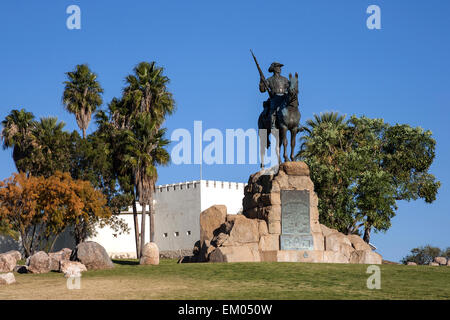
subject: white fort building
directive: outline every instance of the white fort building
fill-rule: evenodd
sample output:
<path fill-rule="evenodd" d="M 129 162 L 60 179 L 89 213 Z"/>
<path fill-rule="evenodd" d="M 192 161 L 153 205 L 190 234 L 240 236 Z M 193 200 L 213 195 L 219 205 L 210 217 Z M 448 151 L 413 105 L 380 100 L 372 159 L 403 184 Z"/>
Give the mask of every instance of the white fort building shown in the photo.
<path fill-rule="evenodd" d="M 201 212 L 213 205 L 220 204 L 226 205 L 229 214 L 238 214 L 242 209 L 242 200 L 244 196 L 244 183 L 204 180 L 156 186 L 154 197 L 155 241 L 161 251 L 173 251 L 192 250 L 195 243 L 200 237 L 199 217 Z M 136 257 L 136 251 L 132 205 L 126 211 L 122 212 L 120 216 L 128 225 L 131 230 L 129 234 L 116 235 L 108 226 L 97 230 L 97 235 L 90 240 L 100 243 L 112 257 Z M 146 227 L 146 242 L 150 242 L 149 227 L 149 218 L 147 214 Z M 139 214 L 142 208 L 137 202 L 137 210 Z M 138 215 L 139 225 L 142 217 Z"/>

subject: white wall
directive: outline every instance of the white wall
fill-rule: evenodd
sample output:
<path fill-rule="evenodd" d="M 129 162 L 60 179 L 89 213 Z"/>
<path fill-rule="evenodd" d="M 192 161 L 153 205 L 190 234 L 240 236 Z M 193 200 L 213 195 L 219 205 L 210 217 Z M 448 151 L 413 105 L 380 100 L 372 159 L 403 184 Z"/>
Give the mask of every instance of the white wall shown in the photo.
<path fill-rule="evenodd" d="M 228 182 L 217 181 L 207 180 L 202 180 L 201 183 L 202 188 L 201 199 L 201 211 L 205 210 L 210 207 L 214 205 L 226 205 L 228 214 L 235 214 L 239 213 L 242 209 L 242 202 L 244 195 L 244 183 Z"/>
<path fill-rule="evenodd" d="M 202 192 L 200 181 L 194 181 L 192 182 L 162 186 L 158 187 L 155 194 L 155 201 L 154 205 L 155 215 L 155 241 L 161 251 L 172 250 L 191 250 L 198 239 L 199 229 L 199 215 L 201 211 L 200 201 Z"/>
<path fill-rule="evenodd" d="M 123 219 L 130 229 L 130 232 L 127 234 L 115 235 L 113 230 L 107 226 L 103 228 L 97 228 L 97 235 L 87 240 L 94 241 L 102 245 L 105 249 L 110 255 L 124 255 L 130 258 L 136 258 L 136 247 L 135 242 L 134 223 L 133 214 L 128 213 L 120 214 L 120 218 Z M 148 230 L 149 223 L 149 217 L 147 214 L 146 221 L 146 242 L 150 242 L 149 229 Z M 142 215 L 138 214 L 138 218 L 139 226 L 141 225 L 141 216 Z"/>

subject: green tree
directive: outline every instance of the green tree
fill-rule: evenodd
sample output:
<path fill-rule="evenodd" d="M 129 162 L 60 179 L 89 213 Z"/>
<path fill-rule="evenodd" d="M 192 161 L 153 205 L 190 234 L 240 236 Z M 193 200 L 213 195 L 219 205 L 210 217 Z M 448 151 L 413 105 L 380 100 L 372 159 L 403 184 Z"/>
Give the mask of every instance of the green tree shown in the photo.
<path fill-rule="evenodd" d="M 73 178 L 90 182 L 93 187 L 101 191 L 107 201 L 107 205 L 113 214 L 109 217 L 98 221 L 92 219 L 84 220 L 81 218 L 77 225 L 77 233 L 82 236 L 76 237 L 76 241 L 83 241 L 87 237 L 96 234 L 96 227 L 102 227 L 106 225 L 113 229 L 117 234 L 128 233 L 129 229 L 125 222 L 118 216 L 125 206 L 130 200 L 118 189 L 116 177 L 112 166 L 111 151 L 111 147 L 98 130 L 84 138 L 80 137 L 78 133 L 74 131 L 71 136 L 70 169 L 70 173 Z"/>
<path fill-rule="evenodd" d="M 413 248 L 410 253 L 410 254 L 403 258 L 401 262 L 406 265 L 409 262 L 414 262 L 419 265 L 427 265 L 431 262 L 433 262 L 434 258 L 441 256 L 449 258 L 450 247 L 445 250 L 441 250 L 440 248 L 431 246 L 432 245 L 427 245 L 421 247 Z"/>
<path fill-rule="evenodd" d="M 102 103 L 101 94 L 104 92 L 97 80 L 97 75 L 91 71 L 87 65 L 77 65 L 74 71 L 67 73 L 68 81 L 64 82 L 65 86 L 63 97 L 63 102 L 67 110 L 75 115 L 77 123 L 82 131 L 82 140 L 76 133 L 72 133 L 71 172 L 72 177 L 90 181 L 93 186 L 100 189 L 107 199 L 108 205 L 113 213 L 108 223 L 110 227 L 120 233 L 129 231 L 121 219 L 117 217 L 126 202 L 129 201 L 127 196 L 122 194 L 117 188 L 117 181 L 114 171 L 112 155 L 113 155 L 112 142 L 110 138 L 106 136 L 104 130 L 98 130 L 91 135 L 87 136 L 86 131 L 93 115 Z M 85 228 L 84 233 L 88 233 L 88 224 L 84 223 Z M 93 226 L 89 226 L 91 233 L 94 232 Z"/>
<path fill-rule="evenodd" d="M 351 145 L 343 142 L 347 141 L 349 132 L 344 118 L 336 113 L 323 113 L 325 114 L 314 115 L 314 119 L 307 120 L 306 124 L 303 128 L 306 134 L 300 138 L 301 146 L 300 151 L 297 155 L 297 159 L 303 160 L 309 165 L 311 172 L 311 178 L 314 182 L 316 191 L 320 199 L 319 203 L 320 221 L 324 224 L 334 228 L 338 228 L 342 231 L 349 233 L 354 219 L 352 217 L 356 209 L 352 200 L 352 196 L 350 188 L 354 174 L 354 169 L 350 162 L 352 158 L 348 156 L 351 149 Z"/>
<path fill-rule="evenodd" d="M 71 135 L 67 132 L 63 130 L 65 126 L 64 122 L 58 122 L 57 117 L 42 117 L 39 122 L 35 122 L 32 132 L 34 142 L 31 154 L 27 160 L 30 164 L 31 168 L 31 173 L 36 176 L 43 176 L 48 177 L 52 175 L 57 171 L 66 172 L 70 170 L 70 160 L 71 144 Z"/>
<path fill-rule="evenodd" d="M 431 136 L 431 132 L 405 125 L 390 126 L 381 119 L 358 118 L 353 116 L 347 121 L 336 114 L 325 114 L 320 116 L 315 116 L 315 120 L 308 121 L 305 129 L 306 135 L 301 138 L 302 145 L 300 151 L 297 155 L 298 159 L 303 160 L 310 166 L 312 179 L 319 197 L 320 221 L 325 224 L 348 234 L 353 233 L 360 234 L 362 226 L 364 230 L 364 240 L 369 243 L 372 230 L 385 231 L 391 226 L 391 220 L 395 215 L 398 200 L 415 200 L 421 198 L 430 203 L 435 200 L 440 183 L 428 171 L 434 158 L 435 141 Z"/>
<path fill-rule="evenodd" d="M 136 195 L 134 187 L 133 171 L 130 167 L 126 165 L 124 158 L 126 154 L 127 145 L 123 143 L 123 139 L 126 138 L 126 131 L 131 129 L 131 122 L 133 118 L 133 107 L 130 103 L 125 104 L 122 99 L 113 98 L 108 105 L 107 112 L 99 110 L 96 115 L 96 120 L 98 127 L 97 133 L 110 147 L 110 154 L 109 158 L 112 164 L 112 171 L 123 192 L 121 195 L 121 204 L 132 204 L 133 212 L 134 228 L 136 248 L 136 254 L 139 259 L 140 255 L 140 237 L 137 208 L 136 205 Z"/>
<path fill-rule="evenodd" d="M 447 249 L 442 250 L 441 255 L 442 256 L 447 258 L 448 261 L 450 258 L 450 247 L 445 248 Z"/>
<path fill-rule="evenodd" d="M 28 160 L 34 145 L 33 144 L 34 139 L 32 130 L 35 125 L 34 115 L 30 112 L 28 112 L 24 109 L 18 110 L 14 109 L 2 122 L 2 126 L 1 139 L 3 143 L 3 149 L 13 148 L 12 156 L 17 169 L 19 171 L 28 173 L 31 169 Z"/>
<path fill-rule="evenodd" d="M 345 124 L 345 117 L 344 115 L 340 115 L 336 112 L 326 112 L 324 113 L 320 113 L 320 115 L 315 114 L 313 115 L 314 119 L 308 119 L 306 122 L 306 126 L 302 128 L 309 133 L 310 135 L 314 129 L 318 128 L 322 125 L 334 127 L 339 127 Z M 307 139 L 307 137 L 304 138 Z"/>
<path fill-rule="evenodd" d="M 3 127 L 2 132 L 3 148 L 13 148 L 13 159 L 19 172 L 23 172 L 37 176 L 43 175 L 47 177 L 51 175 L 57 170 L 64 171 L 68 171 L 70 165 L 67 156 L 70 152 L 70 134 L 64 131 L 65 122 L 58 122 L 57 117 L 45 117 L 40 119 L 40 121 L 35 121 L 33 114 L 22 109 L 21 111 L 16 110 L 12 110 L 2 123 Z"/>
<path fill-rule="evenodd" d="M 97 75 L 91 71 L 85 63 L 81 65 L 77 65 L 74 71 L 66 73 L 68 80 L 64 82 L 65 86 L 63 97 L 63 102 L 67 111 L 74 114 L 78 125 L 82 132 L 83 138 L 86 138 L 86 131 L 91 120 L 92 115 L 102 103 L 102 99 L 101 94 L 103 90 L 97 80 Z"/>

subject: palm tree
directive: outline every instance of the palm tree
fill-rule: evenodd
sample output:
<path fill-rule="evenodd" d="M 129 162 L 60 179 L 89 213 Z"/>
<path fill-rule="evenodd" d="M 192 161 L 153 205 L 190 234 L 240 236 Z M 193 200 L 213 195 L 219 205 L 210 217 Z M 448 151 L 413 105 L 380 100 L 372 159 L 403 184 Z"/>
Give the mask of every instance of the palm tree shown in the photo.
<path fill-rule="evenodd" d="M 156 127 L 159 127 L 165 119 L 166 115 L 172 114 L 175 108 L 174 101 L 172 95 L 167 89 L 167 85 L 169 81 L 168 77 L 164 76 L 163 73 L 164 69 L 161 67 L 156 67 L 155 62 L 140 62 L 134 69 L 134 75 L 128 75 L 125 80 L 126 80 L 127 86 L 124 90 L 124 102 L 125 106 L 132 106 L 133 109 L 131 113 L 134 114 L 146 112 L 150 113 L 152 117 L 156 122 Z"/>
<path fill-rule="evenodd" d="M 323 113 L 320 113 L 320 115 L 314 114 L 314 119 L 309 119 L 306 121 L 306 125 L 302 127 L 302 131 L 306 132 L 306 135 L 300 137 L 300 142 L 301 144 L 300 149 L 296 156 L 296 159 L 301 159 L 305 157 L 305 147 L 310 140 L 315 130 L 323 126 L 329 127 L 338 128 L 345 124 L 345 115 L 340 115 L 336 112 L 327 112 Z"/>
<path fill-rule="evenodd" d="M 63 97 L 63 103 L 68 112 L 75 114 L 76 120 L 79 127 L 82 131 L 83 139 L 86 139 L 86 131 L 89 125 L 92 115 L 95 111 L 102 103 L 101 93 L 103 93 L 103 90 L 97 80 L 97 75 L 91 71 L 85 63 L 81 65 L 77 65 L 74 71 L 65 73 L 69 80 L 64 82 L 65 86 Z"/>
<path fill-rule="evenodd" d="M 156 165 L 161 164 L 169 162 L 169 155 L 164 148 L 169 142 L 163 138 L 165 130 L 160 128 L 167 114 L 171 114 L 174 110 L 174 102 L 171 93 L 167 91 L 168 78 L 163 75 L 163 68 L 156 66 L 155 62 L 141 62 L 133 69 L 133 73 L 125 78 L 126 86 L 120 99 L 114 97 L 108 105 L 107 112 L 99 111 L 96 115 L 98 130 L 103 132 L 113 147 L 113 169 L 122 190 L 133 197 L 133 211 L 137 257 L 139 258 L 145 243 L 145 216 L 148 204 L 151 207 L 154 187 L 157 178 Z M 141 231 L 140 236 L 137 212 L 136 201 L 139 201 L 143 208 Z M 154 224 L 153 211 L 150 210 L 150 229 L 151 241 L 154 241 Z"/>
<path fill-rule="evenodd" d="M 3 149 L 13 148 L 13 159 L 18 171 L 29 172 L 30 168 L 28 161 L 29 156 L 34 143 L 34 138 L 32 132 L 32 130 L 35 124 L 34 115 L 30 112 L 25 111 L 25 109 L 17 110 L 14 109 L 2 122 L 1 140 L 3 141 Z"/>
<path fill-rule="evenodd" d="M 338 126 L 344 124 L 345 122 L 345 115 L 340 115 L 336 112 L 327 112 L 323 113 L 320 113 L 320 115 L 314 114 L 314 119 L 308 119 L 306 122 L 306 126 L 303 127 L 304 130 L 310 134 L 312 134 L 311 133 L 313 129 L 325 124 L 326 125 Z"/>
<path fill-rule="evenodd" d="M 110 106 L 112 116 L 117 127 L 133 132 L 135 141 L 131 145 L 138 146 L 137 139 L 144 147 L 139 157 L 135 151 L 134 161 L 129 161 L 134 157 L 128 157 L 128 162 L 132 164 L 132 177 L 135 187 L 134 195 L 138 198 L 141 205 L 145 203 L 151 206 L 155 183 L 157 178 L 156 165 L 167 163 L 169 158 L 167 151 L 161 151 L 168 142 L 161 137 L 164 133 L 160 128 L 166 116 L 172 114 L 175 108 L 175 104 L 172 95 L 167 89 L 168 77 L 164 76 L 162 67 L 156 67 L 156 63 L 141 62 L 134 69 L 134 74 L 127 76 L 125 80 L 127 84 L 123 91 L 123 98 L 119 100 L 113 100 Z M 140 241 L 141 245 L 140 252 L 142 252 L 145 242 L 145 217 L 146 205 L 143 206 Z M 154 242 L 154 225 L 153 210 L 150 210 L 150 239 Z M 144 166 L 138 159 L 147 159 Z"/>
<path fill-rule="evenodd" d="M 155 189 L 155 185 L 158 178 L 158 174 L 156 168 L 158 166 L 165 166 L 169 164 L 170 160 L 170 156 L 165 147 L 171 142 L 164 138 L 166 131 L 165 127 L 162 129 L 158 130 L 158 132 L 154 137 L 156 144 L 155 148 L 151 152 L 152 161 L 152 165 L 155 169 L 152 178 L 152 188 L 151 197 L 149 201 L 150 207 L 150 241 L 154 242 L 155 229 L 154 216 L 153 200 L 153 196 Z"/>
<path fill-rule="evenodd" d="M 124 160 L 128 168 L 132 170 L 133 181 L 139 203 L 142 207 L 142 213 L 140 243 L 140 255 L 142 255 L 145 242 L 145 221 L 147 205 L 152 209 L 153 196 L 157 174 L 156 165 L 166 165 L 169 161 L 169 155 L 165 148 L 170 141 L 164 139 L 165 129 L 156 129 L 157 123 L 148 112 L 137 115 L 133 122 L 132 130 L 125 131 L 126 138 L 122 140 L 126 146 L 126 153 Z M 154 242 L 154 212 L 150 208 L 150 241 Z"/>

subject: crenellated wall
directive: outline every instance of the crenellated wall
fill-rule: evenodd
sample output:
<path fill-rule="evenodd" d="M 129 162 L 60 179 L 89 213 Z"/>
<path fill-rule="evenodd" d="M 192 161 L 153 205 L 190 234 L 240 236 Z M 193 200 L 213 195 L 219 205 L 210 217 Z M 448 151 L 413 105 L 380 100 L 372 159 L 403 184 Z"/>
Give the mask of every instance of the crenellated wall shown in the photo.
<path fill-rule="evenodd" d="M 236 214 L 242 211 L 242 200 L 244 196 L 244 183 L 229 182 L 208 180 L 201 180 L 156 186 L 153 205 L 155 212 L 155 241 L 161 251 L 174 251 L 191 250 L 198 239 L 200 231 L 199 224 L 200 213 L 211 206 L 217 204 L 223 204 L 227 206 L 231 214 Z M 134 227 L 132 211 L 131 205 L 121 216 L 132 230 L 129 234 L 114 236 L 110 228 L 99 229 L 97 236 L 91 239 L 102 244 L 110 255 L 134 257 L 135 253 Z M 146 242 L 150 241 L 149 234 L 149 220 L 147 216 L 146 225 Z M 141 212 L 142 208 L 138 203 L 136 211 Z M 139 215 L 138 219 L 141 224 L 141 216 Z"/>

